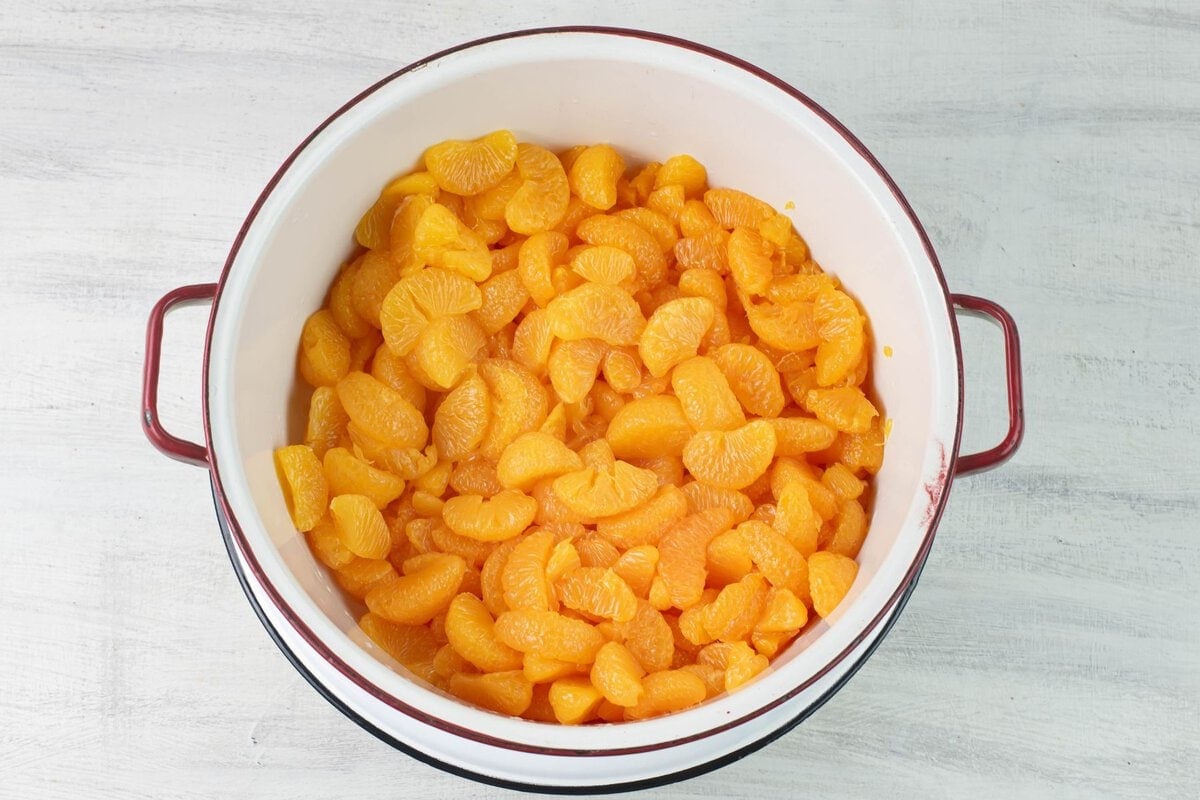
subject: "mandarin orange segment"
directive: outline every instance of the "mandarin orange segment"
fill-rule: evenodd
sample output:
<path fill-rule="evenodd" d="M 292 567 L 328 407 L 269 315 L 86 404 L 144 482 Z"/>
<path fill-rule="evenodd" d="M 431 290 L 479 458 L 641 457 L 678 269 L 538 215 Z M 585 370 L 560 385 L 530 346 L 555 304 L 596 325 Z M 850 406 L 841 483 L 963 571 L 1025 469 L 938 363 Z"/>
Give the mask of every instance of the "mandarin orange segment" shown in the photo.
<path fill-rule="evenodd" d="M 808 561 L 810 587 L 814 610 L 822 618 L 828 617 L 842 601 L 853 584 L 858 572 L 858 564 L 852 559 L 844 555 L 823 551 L 819 551 L 809 556 Z"/>
<path fill-rule="evenodd" d="M 784 486 L 778 498 L 775 515 L 772 525 L 802 556 L 808 557 L 816 550 L 819 532 L 822 525 L 822 519 L 814 509 L 810 495 L 805 483 L 799 480 L 793 480 Z"/>
<path fill-rule="evenodd" d="M 553 611 L 530 608 L 521 608 L 505 612 L 497 618 L 494 629 L 498 639 L 511 647 L 524 653 L 534 652 L 544 657 L 577 664 L 592 664 L 596 654 L 605 641 L 603 636 L 592 624 L 568 617 Z"/>
<path fill-rule="evenodd" d="M 570 263 L 571 269 L 586 281 L 614 286 L 628 286 L 636 274 L 636 264 L 632 256 L 623 250 L 606 245 L 586 246 L 573 256 Z"/>
<path fill-rule="evenodd" d="M 596 525 L 596 532 L 617 546 L 623 548 L 634 548 L 640 545 L 653 545 L 670 526 L 688 513 L 688 502 L 685 494 L 675 486 L 668 484 L 658 488 L 656 493 L 652 498 L 621 514 L 600 519 Z"/>
<path fill-rule="evenodd" d="M 751 572 L 754 567 L 750 552 L 749 543 L 741 530 L 735 528 L 720 534 L 711 540 L 706 549 L 706 565 L 707 575 L 706 582 L 709 587 L 722 587 L 739 581 Z"/>
<path fill-rule="evenodd" d="M 471 593 L 460 593 L 451 602 L 446 612 L 445 629 L 449 644 L 469 662 L 484 672 L 502 672 L 522 669 L 522 654 L 497 640 L 494 633 L 494 619 L 484 603 Z"/>
<path fill-rule="evenodd" d="M 345 435 L 345 429 L 349 419 L 341 405 L 333 387 L 317 387 L 310 398 L 304 444 L 311 448 L 318 458 L 322 458 L 327 450 L 335 446 Z"/>
<path fill-rule="evenodd" d="M 856 369 L 864 361 L 865 337 L 861 328 L 855 328 L 851 332 L 831 340 L 821 342 L 816 352 L 816 381 L 821 386 L 833 386 L 848 381 L 854 385 L 861 384 L 861 379 L 857 377 Z"/>
<path fill-rule="evenodd" d="M 481 567 L 496 546 L 495 542 L 484 541 L 456 533 L 443 522 L 437 520 L 435 514 L 429 534 L 435 550 L 459 556 L 467 562 L 469 570 Z M 462 591 L 479 591 L 478 587 L 468 585 L 465 577 Z M 445 502 L 441 502 L 441 512 L 444 512 Z"/>
<path fill-rule="evenodd" d="M 459 495 L 447 500 L 442 510 L 442 516 L 447 526 L 456 533 L 482 542 L 496 542 L 509 539 L 521 533 L 533 522 L 537 509 L 537 501 L 516 489 L 507 489 L 487 499 L 478 495 Z"/>
<path fill-rule="evenodd" d="M 587 672 L 587 667 L 572 663 L 544 657 L 532 652 L 523 654 L 522 672 L 528 681 L 537 684 L 549 683 L 565 677 L 576 676 Z"/>
<path fill-rule="evenodd" d="M 581 558 L 573 542 L 573 537 L 568 536 L 556 542 L 551 550 L 546 562 L 545 571 L 546 579 L 553 584 L 566 575 L 582 566 Z M 557 536 L 557 529 L 549 528 L 546 528 Z"/>
<path fill-rule="evenodd" d="M 460 673 L 451 675 L 447 687 L 448 691 L 460 699 L 491 711 L 511 716 L 518 716 L 525 712 L 532 700 L 533 685 L 524 677 L 520 670 L 493 672 L 476 675 Z"/>
<path fill-rule="evenodd" d="M 603 144 L 585 148 L 575 156 L 569 168 L 569 182 L 571 191 L 588 205 L 600 210 L 609 210 L 617 201 L 617 183 L 624 173 L 625 165 L 623 158 L 611 145 Z"/>
<path fill-rule="evenodd" d="M 390 231 L 396 211 L 405 196 L 416 194 L 431 195 L 437 192 L 438 186 L 432 175 L 426 172 L 418 172 L 402 176 L 392 181 L 382 190 L 378 198 L 360 219 L 355 231 L 355 238 L 360 245 L 369 249 L 388 249 Z"/>
<path fill-rule="evenodd" d="M 705 356 L 697 356 L 682 362 L 673 369 L 671 376 L 671 385 L 686 417 L 691 426 L 698 431 L 726 431 L 735 429 L 745 424 L 746 420 L 742 407 L 724 375 L 713 359 Z"/>
<path fill-rule="evenodd" d="M 658 244 L 664 255 L 671 253 L 679 237 L 678 230 L 674 222 L 665 216 L 649 208 L 633 207 L 616 212 L 615 216 L 621 219 L 625 219 L 633 222 L 651 234 Z"/>
<path fill-rule="evenodd" d="M 801 351 L 817 346 L 820 342 L 815 323 L 812 304 L 801 302 L 786 304 L 744 302 L 743 304 L 750 327 L 763 343 L 778 349 L 788 351 Z"/>
<path fill-rule="evenodd" d="M 858 500 L 863 494 L 866 488 L 866 483 L 861 478 L 857 477 L 851 469 L 843 463 L 835 462 L 827 467 L 822 474 L 820 482 L 841 500 Z"/>
<path fill-rule="evenodd" d="M 313 387 L 333 386 L 349 371 L 351 362 L 350 341 L 338 326 L 330 310 L 321 310 L 310 316 L 303 326 L 299 358 L 299 369 L 303 378 Z"/>
<path fill-rule="evenodd" d="M 391 350 L 398 355 L 405 355 L 413 349 L 425 328 L 432 320 L 447 316 L 465 314 L 480 308 L 482 304 L 482 293 L 471 279 L 452 271 L 434 268 L 427 268 L 401 279 L 391 288 L 383 302 L 379 315 L 385 340 Z"/>
<path fill-rule="evenodd" d="M 721 226 L 731 231 L 739 226 L 756 230 L 761 223 L 775 216 L 775 211 L 770 205 L 744 192 L 734 189 L 719 188 L 706 191 L 703 196 L 703 202 Z"/>
<path fill-rule="evenodd" d="M 856 500 L 851 499 L 843 501 L 832 538 L 827 546 L 828 551 L 852 558 L 856 557 L 864 541 L 867 530 L 867 520 L 865 512 L 861 504 Z"/>
<path fill-rule="evenodd" d="M 365 603 L 370 610 L 389 621 L 401 624 L 420 625 L 428 622 L 435 616 L 444 611 L 458 591 L 466 571 L 466 563 L 461 557 L 445 554 L 429 554 L 434 557 L 419 570 L 379 584 L 366 593 Z"/>
<path fill-rule="evenodd" d="M 646 199 L 646 204 L 648 208 L 666 217 L 674 222 L 678 221 L 686 202 L 686 195 L 683 187 L 678 184 L 668 184 L 654 189 Z"/>
<path fill-rule="evenodd" d="M 611 620 L 615 622 L 626 622 L 632 619 L 637 610 L 637 597 L 625 581 L 610 568 L 596 567 L 579 567 L 563 578 L 557 585 L 557 594 L 563 606 L 583 613 L 591 618 Z"/>
<path fill-rule="evenodd" d="M 523 182 L 506 205 L 505 220 L 512 231 L 527 235 L 550 230 L 560 223 L 567 211 L 570 192 L 568 180 L 561 163 L 553 153 L 536 145 L 523 143 L 518 146 L 516 166 Z"/>
<path fill-rule="evenodd" d="M 538 525 L 582 523 L 585 519 L 582 515 L 577 514 L 568 507 L 554 489 L 554 479 L 547 478 L 540 481 L 535 485 L 530 494 L 538 501 L 538 511 L 535 521 Z"/>
<path fill-rule="evenodd" d="M 728 296 L 724 281 L 719 273 L 712 269 L 696 268 L 684 269 L 679 275 L 678 288 L 683 297 L 705 297 L 711 302 L 717 311 L 724 311 L 728 305 Z"/>
<path fill-rule="evenodd" d="M 656 172 L 653 186 L 657 189 L 672 184 L 678 184 L 683 188 L 685 195 L 690 198 L 702 197 L 707 186 L 707 172 L 704 166 L 691 155 L 683 154 L 669 157 Z"/>
<path fill-rule="evenodd" d="M 730 693 L 748 682 L 767 668 L 769 664 L 768 659 L 760 654 L 754 654 L 750 657 L 738 660 L 726 668 L 724 679 L 725 690 Z"/>
<path fill-rule="evenodd" d="M 850 469 L 859 474 L 865 473 L 876 474 L 883 464 L 885 435 L 881 421 L 877 416 L 866 431 L 862 433 L 845 433 L 840 436 L 840 460 Z"/>
<path fill-rule="evenodd" d="M 749 636 L 762 613 L 765 606 L 769 587 L 763 575 L 757 572 L 751 572 L 738 581 L 722 588 L 716 598 L 703 609 L 703 627 L 711 639 L 729 642 L 741 641 Z"/>
<path fill-rule="evenodd" d="M 666 670 L 648 674 L 642 681 L 643 695 L 637 704 L 627 709 L 626 718 L 632 720 L 642 719 L 682 710 L 702 702 L 707 696 L 704 682 L 694 674 L 681 670 Z"/>
<path fill-rule="evenodd" d="M 642 378 L 641 363 L 636 355 L 624 349 L 610 349 L 605 356 L 602 366 L 602 370 L 605 381 L 611 389 L 619 394 L 627 394 L 633 391 L 641 382 Z"/>
<path fill-rule="evenodd" d="M 629 649 L 619 642 L 611 641 L 601 647 L 597 654 L 589 676 L 592 684 L 603 694 L 606 700 L 618 706 L 625 707 L 635 706 L 641 698 L 643 691 L 641 678 L 647 672 L 638 660 Z"/>
<path fill-rule="evenodd" d="M 765 473 L 775 455 L 776 440 L 774 430 L 769 422 L 759 419 L 748 423 L 733 431 L 703 430 L 694 435 L 685 446 L 682 456 L 685 467 L 699 480 L 729 489 L 744 489 Z"/>
<path fill-rule="evenodd" d="M 874 418 L 880 414 L 859 387 L 841 387 L 839 388 L 810 390 L 805 397 L 805 407 L 819 419 L 839 431 L 861 434 L 868 431 Z"/>
<path fill-rule="evenodd" d="M 822 450 L 833 444 L 837 434 L 836 430 L 820 420 L 804 417 L 780 417 L 769 420 L 775 430 L 777 441 L 776 454 L 780 456 L 802 456 L 807 453 Z"/>
<path fill-rule="evenodd" d="M 739 288 L 753 295 L 765 295 L 772 282 L 774 270 L 773 262 L 774 250 L 773 246 L 752 229 L 739 227 L 730 234 L 727 247 L 727 257 L 731 274 Z"/>
<path fill-rule="evenodd" d="M 548 394 L 545 388 L 527 368 L 514 361 L 506 359 L 488 359 L 479 366 L 480 373 L 487 384 L 492 402 L 493 418 L 479 449 L 480 455 L 497 462 L 503 451 L 515 438 L 523 433 L 537 429 L 545 420 L 549 406 Z"/>
<path fill-rule="evenodd" d="M 380 309 L 386 295 L 404 273 L 403 268 L 391 252 L 371 250 L 365 253 L 359 258 L 350 285 L 350 301 L 356 313 L 374 327 L 380 327 Z"/>
<path fill-rule="evenodd" d="M 806 492 L 812 508 L 821 521 L 831 519 L 837 512 L 837 497 L 820 482 L 818 470 L 805 462 L 789 457 L 779 457 L 772 469 L 770 480 L 772 493 L 778 501 L 782 499 L 782 493 L 790 482 L 798 482 Z"/>
<path fill-rule="evenodd" d="M 698 603 L 705 587 L 706 577 L 706 552 L 709 542 L 719 534 L 730 528 L 733 523 L 732 513 L 725 509 L 715 508 L 695 513 L 680 520 L 670 527 L 658 540 L 659 557 L 658 570 L 671 604 L 680 609 L 686 609 Z"/>
<path fill-rule="evenodd" d="M 329 517 L 325 517 L 308 532 L 308 540 L 313 553 L 317 559 L 330 568 L 335 570 L 348 564 L 357 558 L 354 554 L 347 549 L 338 537 L 335 526 Z"/>
<path fill-rule="evenodd" d="M 588 676 L 570 676 L 556 680 L 551 684 L 549 692 L 549 701 L 558 722 L 567 725 L 574 725 L 589 721 L 595 717 L 604 697 L 599 689 L 595 687 Z"/>
<path fill-rule="evenodd" d="M 599 339 L 587 338 L 556 342 L 553 346 L 547 364 L 547 372 L 553 388 L 559 399 L 565 403 L 577 403 L 587 396 L 594 384 L 607 348 L 604 342 Z"/>
<path fill-rule="evenodd" d="M 671 300 L 659 306 L 650 317 L 641 336 L 638 349 L 643 362 L 651 374 L 656 377 L 663 377 L 676 365 L 695 356 L 702 340 L 712 323 L 716 310 L 711 301 L 702 297 L 689 297 Z"/>
<path fill-rule="evenodd" d="M 486 334 L 473 317 L 465 315 L 453 315 L 436 319 L 429 323 L 422 332 L 412 353 L 419 375 L 431 381 L 434 389 L 447 390 L 455 386 L 471 365 L 482 356 L 487 342 Z"/>
<path fill-rule="evenodd" d="M 512 552 L 521 539 L 511 539 L 497 545 L 486 558 L 480 572 L 480 595 L 488 610 L 494 617 L 509 608 L 507 602 L 504 598 L 504 589 L 502 579 L 502 573 Z"/>
<path fill-rule="evenodd" d="M 530 298 L 517 270 L 510 270 L 493 276 L 479 286 L 481 297 L 481 307 L 471 314 L 488 335 L 494 335 L 515 319 Z"/>
<path fill-rule="evenodd" d="M 505 604 L 511 609 L 529 608 L 551 610 L 556 606 L 557 601 L 546 573 L 549 559 L 555 542 L 553 531 L 543 529 L 528 533 L 516 543 L 505 561 L 500 573 L 500 579 Z"/>
<path fill-rule="evenodd" d="M 446 682 L 453 676 L 459 674 L 476 674 L 477 671 L 474 666 L 460 655 L 449 643 L 439 645 L 432 662 L 433 671 L 443 682 L 434 684 L 443 689 Z M 441 637 L 435 637 L 435 641 L 441 641 Z"/>
<path fill-rule="evenodd" d="M 530 371 L 536 376 L 541 377 L 546 373 L 551 349 L 555 339 L 550 328 L 548 313 L 543 309 L 539 308 L 528 312 L 518 324 L 514 334 L 512 352 L 512 358 Z"/>
<path fill-rule="evenodd" d="M 531 431 L 521 435 L 505 448 L 497 465 L 497 477 L 506 488 L 528 491 L 542 478 L 553 477 L 582 468 L 583 463 L 578 454 L 570 449 L 560 440 L 546 433 Z"/>
<path fill-rule="evenodd" d="M 652 395 L 631 401 L 622 406 L 608 425 L 606 436 L 616 454 L 622 458 L 650 458 L 662 455 L 681 455 L 684 447 L 694 433 L 678 398 L 670 395 Z"/>
<path fill-rule="evenodd" d="M 674 255 L 679 266 L 683 269 L 705 269 L 723 274 L 729 271 L 728 254 L 729 233 L 716 227 L 679 239 L 674 246 Z"/>
<path fill-rule="evenodd" d="M 508 203 L 523 183 L 519 173 L 514 170 L 509 172 L 494 186 L 468 197 L 465 202 L 465 210 L 480 220 L 499 222 L 503 222 L 505 218 L 505 210 Z"/>
<path fill-rule="evenodd" d="M 755 504 L 747 495 L 739 491 L 716 486 L 699 481 L 690 481 L 682 486 L 682 491 L 687 500 L 689 512 L 694 512 L 712 508 L 725 508 L 731 511 L 737 523 L 748 519 L 755 509 Z"/>
<path fill-rule="evenodd" d="M 630 185 L 635 194 L 638 205 L 644 205 L 650 194 L 653 190 L 657 173 L 661 167 L 661 163 L 652 161 L 645 164 L 635 172 L 630 180 Z"/>
<path fill-rule="evenodd" d="M 356 555 L 368 559 L 381 559 L 387 556 L 391 549 L 391 536 L 383 517 L 376 505 L 370 498 L 363 495 L 346 494 L 335 497 L 330 501 L 329 509 L 339 539 L 346 548 Z"/>
<path fill-rule="evenodd" d="M 359 314 L 353 303 L 353 284 L 358 272 L 361 268 L 361 260 L 356 260 L 343 269 L 332 285 L 329 297 L 329 309 L 339 329 L 349 338 L 356 339 L 364 337 L 373 330 L 371 324 Z"/>
<path fill-rule="evenodd" d="M 784 214 L 778 213 L 760 223 L 758 227 L 758 232 L 761 237 L 778 248 L 782 249 L 787 247 L 793 235 L 792 224 L 790 218 Z"/>
<path fill-rule="evenodd" d="M 561 340 L 573 340 L 591 338 L 599 339 L 611 345 L 625 345 L 636 344 L 644 329 L 646 322 L 636 302 L 629 293 L 617 287 L 591 283 L 586 283 L 556 297 L 546 306 L 552 333 Z"/>
<path fill-rule="evenodd" d="M 616 562 L 612 564 L 612 569 L 631 589 L 639 599 L 646 599 L 655 573 L 658 559 L 658 550 L 652 545 L 644 544 L 631 547 L 621 554 Z"/>
<path fill-rule="evenodd" d="M 645 600 L 639 600 L 638 609 L 633 619 L 618 626 L 622 641 L 647 672 L 651 672 L 669 668 L 675 655 L 674 635 L 663 614 Z"/>
<path fill-rule="evenodd" d="M 382 509 L 402 494 L 405 487 L 405 481 L 390 472 L 376 468 L 357 457 L 347 449 L 338 447 L 327 451 L 323 460 L 323 470 L 331 495 L 356 494 L 367 496 L 377 508 Z"/>
<path fill-rule="evenodd" d="M 769 633 L 796 632 L 808 623 L 808 610 L 804 602 L 788 589 L 772 588 L 769 593 L 761 616 L 755 626 L 755 632 Z"/>
<path fill-rule="evenodd" d="M 459 195 L 474 195 L 496 186 L 514 167 L 518 154 L 517 142 L 511 132 L 502 130 L 493 132 L 473 141 L 450 140 L 434 145 L 425 151 L 423 159 L 426 168 L 443 190 Z"/>
<path fill-rule="evenodd" d="M 398 356 L 384 341 L 376 350 L 371 360 L 370 375 L 398 393 L 419 411 L 424 411 L 427 403 L 427 393 L 425 387 L 416 380 L 406 366 L 403 357 Z"/>
<path fill-rule="evenodd" d="M 710 230 L 720 230 L 720 225 L 702 201 L 696 200 L 687 200 L 679 214 L 678 222 L 681 233 L 684 237 L 696 237 Z"/>
<path fill-rule="evenodd" d="M 312 530 L 325 515 L 328 501 L 328 486 L 321 463 L 311 448 L 304 445 L 292 445 L 277 449 L 274 453 L 274 462 L 288 512 L 297 530 L 304 532 Z"/>
<path fill-rule="evenodd" d="M 740 524 L 739 528 L 748 543 L 751 556 L 756 567 L 774 587 L 785 589 L 802 598 L 808 598 L 808 574 L 805 556 L 784 536 L 766 523 L 752 520 Z"/>
<path fill-rule="evenodd" d="M 379 559 L 368 559 L 355 556 L 350 562 L 336 569 L 334 576 L 336 583 L 348 594 L 361 600 L 378 585 L 392 581 L 398 577 L 396 569 L 388 561 Z"/>
<path fill-rule="evenodd" d="M 479 374 L 475 373 L 468 376 L 446 395 L 435 413 L 432 431 L 432 437 L 440 455 L 453 461 L 461 459 L 474 451 L 483 440 L 491 420 L 492 403 L 487 384 Z"/>
<path fill-rule="evenodd" d="M 556 494 L 571 511 L 584 518 L 595 519 L 623 513 L 639 505 L 650 497 L 658 487 L 657 477 L 650 471 L 636 467 L 624 461 L 618 461 L 609 469 L 598 469 L 590 467 L 564 474 L 554 480 L 553 487 Z"/>
<path fill-rule="evenodd" d="M 574 545 L 579 555 L 581 567 L 598 567 L 607 569 L 615 564 L 619 558 L 620 554 L 614 545 L 606 539 L 593 533 L 587 533 L 574 540 Z"/>
<path fill-rule="evenodd" d="M 579 222 L 576 231 L 578 238 L 590 245 L 608 245 L 624 251 L 633 257 L 637 267 L 637 279 L 643 287 L 653 286 L 662 282 L 666 275 L 667 263 L 658 242 L 652 234 L 632 220 L 612 215 L 596 215 Z"/>
<path fill-rule="evenodd" d="M 816 274 L 798 274 L 775 279 L 768 291 L 767 297 L 773 302 L 783 304 L 798 302 L 814 302 L 818 296 L 829 290 L 836 289 L 838 284 L 834 278 L 824 273 Z M 814 321 L 816 321 L 816 311 L 814 307 Z"/>
<path fill-rule="evenodd" d="M 552 231 L 534 233 L 520 245 L 517 270 L 523 284 L 536 304 L 545 307 L 557 294 L 552 279 L 554 271 L 566 254 L 569 244 L 567 237 L 561 233 Z"/>
<path fill-rule="evenodd" d="M 390 622 L 375 614 L 368 612 L 359 619 L 359 625 L 363 632 L 378 646 L 394 659 L 416 672 L 421 672 L 419 665 L 432 663 L 439 647 L 429 629 L 423 626 L 401 625 Z"/>
<path fill-rule="evenodd" d="M 487 250 L 487 243 L 477 234 L 464 224 L 452 210 L 441 204 L 435 203 L 424 210 L 415 227 L 413 234 L 412 246 L 415 257 L 422 263 L 462 275 L 474 281 L 485 280 L 491 273 L 491 257 Z"/>
<path fill-rule="evenodd" d="M 746 344 L 731 343 L 713 349 L 709 354 L 727 380 L 734 394 L 747 412 L 755 416 L 775 418 L 782 412 L 786 402 L 778 373 L 767 355 L 757 348 Z"/>
<path fill-rule="evenodd" d="M 588 397 L 592 401 L 594 414 L 609 423 L 626 403 L 625 398 L 615 390 L 604 380 L 597 380 L 593 385 Z"/>
<path fill-rule="evenodd" d="M 350 425 L 356 426 L 366 434 L 384 445 L 405 448 L 424 447 L 428 437 L 428 430 L 423 415 L 401 395 L 371 376 L 361 372 L 352 372 L 345 376 L 336 386 L 338 397 L 350 420 Z"/>

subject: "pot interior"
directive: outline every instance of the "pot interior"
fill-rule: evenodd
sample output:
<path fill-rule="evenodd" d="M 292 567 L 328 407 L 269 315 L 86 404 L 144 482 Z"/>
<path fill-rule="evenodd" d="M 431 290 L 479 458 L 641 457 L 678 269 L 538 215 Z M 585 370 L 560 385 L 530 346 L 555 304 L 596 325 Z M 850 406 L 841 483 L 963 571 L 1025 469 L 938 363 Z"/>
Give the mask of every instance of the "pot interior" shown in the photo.
<path fill-rule="evenodd" d="M 353 249 L 353 227 L 387 180 L 418 165 L 424 147 L 443 139 L 473 137 L 498 128 L 511 128 L 520 138 L 556 149 L 578 143 L 611 142 L 634 164 L 689 152 L 707 166 L 712 186 L 731 186 L 753 193 L 791 216 L 818 261 L 852 293 L 869 316 L 875 389 L 882 413 L 893 421 L 883 469 L 876 480 L 872 528 L 860 556 L 860 577 L 833 619 L 809 629 L 761 679 L 736 694 L 680 716 L 690 730 L 717 723 L 777 698 L 836 658 L 900 589 L 924 542 L 946 483 L 945 471 L 956 443 L 960 393 L 955 337 L 938 272 L 903 204 L 868 160 L 815 110 L 751 72 L 679 46 L 612 34 L 554 33 L 494 42 L 453 53 L 384 84 L 344 111 L 303 148 L 264 200 L 235 256 L 216 308 L 208 376 L 210 430 L 220 487 L 265 580 L 326 645 L 355 670 L 386 692 L 465 726 L 479 726 L 530 742 L 625 746 L 679 734 L 680 723 L 669 718 L 624 727 L 626 731 L 564 730 L 495 717 L 420 688 L 387 668 L 396 665 L 355 631 L 362 605 L 347 601 L 289 522 L 271 461 L 274 448 L 302 439 L 308 392 L 295 375 L 296 344 L 305 318 L 321 305 L 333 276 Z"/>

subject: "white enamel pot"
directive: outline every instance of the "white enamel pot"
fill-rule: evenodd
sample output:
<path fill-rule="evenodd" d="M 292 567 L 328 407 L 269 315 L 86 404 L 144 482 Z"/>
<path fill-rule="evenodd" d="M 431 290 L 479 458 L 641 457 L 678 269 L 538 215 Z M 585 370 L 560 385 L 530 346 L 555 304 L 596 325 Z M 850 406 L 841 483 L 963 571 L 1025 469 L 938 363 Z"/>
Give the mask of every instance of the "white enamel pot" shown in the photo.
<path fill-rule="evenodd" d="M 731 56 L 672 37 L 620 29 L 560 28 L 509 33 L 457 47 L 408 66 L 359 94 L 318 127 L 281 166 L 248 215 L 217 283 L 183 287 L 167 294 L 152 311 L 147 338 L 142 424 L 152 442 L 169 456 L 208 467 L 226 544 L 248 597 L 278 644 L 314 687 L 356 722 L 397 747 L 458 774 L 521 788 L 588 791 L 649 785 L 710 769 L 765 743 L 803 718 L 843 683 L 873 648 L 913 587 L 929 550 L 953 477 L 999 464 L 1017 449 L 1023 429 L 1017 332 L 1011 317 L 992 301 L 949 293 L 928 238 L 903 195 L 865 147 L 827 112 L 785 82 Z M 853 589 L 832 617 L 810 628 L 758 678 L 735 693 L 668 717 L 616 725 L 564 727 L 505 717 L 471 707 L 420 683 L 356 631 L 360 608 L 348 603 L 288 520 L 271 457 L 294 429 L 295 355 L 299 332 L 353 246 L 349 234 L 386 179 L 412 168 L 427 145 L 445 138 L 471 138 L 498 127 L 551 147 L 598 141 L 612 142 L 634 163 L 687 151 L 707 166 L 712 184 L 737 186 L 787 210 L 819 261 L 853 293 L 871 319 L 875 391 L 893 424 L 876 487 L 872 524 Z M 999 322 L 1005 335 L 1010 424 L 1005 441 L 986 452 L 960 457 L 963 373 L 955 307 L 983 313 Z M 204 445 L 167 434 L 157 418 L 156 395 L 163 318 L 171 307 L 190 301 L 212 301 L 204 368 Z"/>

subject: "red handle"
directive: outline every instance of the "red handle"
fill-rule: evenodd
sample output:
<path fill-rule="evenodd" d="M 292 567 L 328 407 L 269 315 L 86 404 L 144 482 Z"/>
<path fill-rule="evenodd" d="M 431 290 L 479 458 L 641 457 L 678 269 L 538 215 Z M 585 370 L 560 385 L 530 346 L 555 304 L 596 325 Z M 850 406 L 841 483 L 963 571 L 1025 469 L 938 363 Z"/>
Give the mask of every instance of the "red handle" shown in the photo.
<path fill-rule="evenodd" d="M 169 292 L 158 301 L 151 311 L 147 327 L 142 400 L 142 426 L 149 441 L 160 451 L 170 457 L 188 463 L 208 468 L 209 456 L 206 446 L 181 439 L 167 432 L 160 423 L 157 406 L 163 324 L 164 318 L 168 311 L 181 304 L 212 301 L 217 291 L 217 284 L 200 284 L 180 287 Z"/>
<path fill-rule="evenodd" d="M 1004 336 L 1009 415 L 1009 426 L 1007 434 L 1001 443 L 987 450 L 959 457 L 955 469 L 956 478 L 996 467 L 1011 458 L 1018 448 L 1024 435 L 1024 416 L 1019 334 L 1014 320 L 1008 312 L 995 302 L 971 295 L 952 294 L 952 302 L 958 307 L 983 314 L 992 318 L 1001 326 Z"/>

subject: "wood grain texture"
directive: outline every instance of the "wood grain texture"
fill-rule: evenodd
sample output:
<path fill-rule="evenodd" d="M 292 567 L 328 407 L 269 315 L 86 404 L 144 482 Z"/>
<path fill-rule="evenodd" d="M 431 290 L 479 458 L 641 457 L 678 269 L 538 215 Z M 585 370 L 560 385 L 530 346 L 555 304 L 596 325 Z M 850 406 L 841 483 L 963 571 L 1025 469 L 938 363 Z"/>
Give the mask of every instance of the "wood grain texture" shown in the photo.
<path fill-rule="evenodd" d="M 214 278 L 244 214 L 279 162 L 328 112 L 377 78 L 422 55 L 486 33 L 553 22 L 590 22 L 656 29 L 699 40 L 756 62 L 806 91 L 855 130 L 893 174 L 930 230 L 952 289 L 996 298 L 1013 312 L 1023 332 L 1029 428 L 1023 449 L 1004 469 L 958 482 L 919 588 L 891 636 L 850 685 L 800 728 L 755 755 L 706 777 L 649 793 L 657 797 L 803 797 L 1190 798 L 1200 795 L 1200 373 L 1200 11 L 1192 2 L 809 2 L 713 3 L 361 2 L 333 11 L 321 3 L 8 3 L 0 11 L 0 285 L 1 289 L 0 497 L 0 797 L 79 798 L 511 797 L 515 794 L 465 783 L 388 750 L 321 701 L 276 651 L 244 601 L 219 541 L 203 472 L 163 460 L 142 439 L 137 412 L 145 313 L 166 288 Z M 198 433 L 198 378 L 204 311 L 193 309 L 170 318 L 162 413 L 181 434 Z M 967 321 L 968 450 L 989 446 L 1004 426 L 996 329 Z"/>

